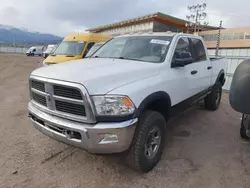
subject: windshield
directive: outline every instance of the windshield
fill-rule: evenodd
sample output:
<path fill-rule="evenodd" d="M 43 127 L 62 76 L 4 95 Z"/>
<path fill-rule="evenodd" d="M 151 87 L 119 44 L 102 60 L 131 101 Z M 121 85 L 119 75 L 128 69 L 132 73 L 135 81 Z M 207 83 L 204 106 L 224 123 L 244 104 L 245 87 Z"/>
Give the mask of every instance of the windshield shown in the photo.
<path fill-rule="evenodd" d="M 45 51 L 50 53 L 54 51 L 55 47 L 56 46 L 50 46 L 46 49 L 47 50 Z"/>
<path fill-rule="evenodd" d="M 87 57 L 89 57 L 103 45 L 105 43 L 97 43 L 95 44 L 94 44 L 90 50 L 88 52 L 86 56 Z"/>
<path fill-rule="evenodd" d="M 111 40 L 100 48 L 97 52 L 92 55 L 92 57 L 99 58 L 113 58 L 128 59 L 133 60 L 150 62 L 159 63 L 164 61 L 165 59 L 166 54 L 169 48 L 169 45 L 173 37 L 169 36 L 131 36 L 129 37 L 121 37 L 115 38 Z"/>
<path fill-rule="evenodd" d="M 85 46 L 86 42 L 76 41 L 63 41 L 58 47 L 53 54 L 56 55 L 80 55 L 82 52 Z"/>

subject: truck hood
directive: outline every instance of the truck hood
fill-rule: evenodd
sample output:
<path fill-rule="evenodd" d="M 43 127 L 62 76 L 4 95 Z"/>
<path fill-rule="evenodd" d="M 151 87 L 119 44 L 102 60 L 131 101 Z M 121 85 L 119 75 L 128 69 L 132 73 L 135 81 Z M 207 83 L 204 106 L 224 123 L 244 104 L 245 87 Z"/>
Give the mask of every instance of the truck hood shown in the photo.
<path fill-rule="evenodd" d="M 53 56 L 49 55 L 44 61 L 44 62 L 49 64 L 50 63 L 54 64 L 56 63 L 60 63 L 68 61 L 77 59 L 81 59 L 81 56 L 78 55 L 73 57 L 68 57 L 65 55 L 59 55 Z"/>
<path fill-rule="evenodd" d="M 31 73 L 32 76 L 36 76 L 58 80 L 79 83 L 86 87 L 90 95 L 99 94 L 105 94 L 112 90 L 127 84 L 159 74 L 159 64 L 136 61 L 116 59 L 102 58 L 93 58 L 89 59 L 84 59 L 72 61 L 60 64 L 53 65 L 37 69 Z"/>

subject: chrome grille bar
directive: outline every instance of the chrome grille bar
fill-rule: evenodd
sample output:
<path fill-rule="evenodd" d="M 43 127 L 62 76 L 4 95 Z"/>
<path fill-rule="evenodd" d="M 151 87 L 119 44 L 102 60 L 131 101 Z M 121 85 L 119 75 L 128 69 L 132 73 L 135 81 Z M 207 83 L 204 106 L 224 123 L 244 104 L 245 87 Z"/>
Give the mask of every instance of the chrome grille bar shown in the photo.
<path fill-rule="evenodd" d="M 63 112 L 72 114 L 82 116 L 86 116 L 85 107 L 83 105 L 68 103 L 69 102 L 58 101 L 56 100 L 55 102 L 56 110 L 61 111 Z"/>
<path fill-rule="evenodd" d="M 80 100 L 69 98 L 57 96 L 53 95 L 55 96 L 53 96 L 55 100 L 60 101 L 65 101 L 70 103 L 84 105 L 84 101 L 82 100 Z"/>
<path fill-rule="evenodd" d="M 33 92 L 32 94 L 33 100 L 40 104 L 44 106 L 47 106 L 47 102 L 45 97 Z"/>
<path fill-rule="evenodd" d="M 64 86 L 54 85 L 54 95 L 63 97 L 75 99 L 80 100 L 82 100 L 82 96 L 79 90 L 74 88 L 66 87 Z"/>
<path fill-rule="evenodd" d="M 40 82 L 33 80 L 31 82 L 31 87 L 37 90 L 42 91 L 44 92 L 45 90 L 45 84 L 42 82 Z"/>

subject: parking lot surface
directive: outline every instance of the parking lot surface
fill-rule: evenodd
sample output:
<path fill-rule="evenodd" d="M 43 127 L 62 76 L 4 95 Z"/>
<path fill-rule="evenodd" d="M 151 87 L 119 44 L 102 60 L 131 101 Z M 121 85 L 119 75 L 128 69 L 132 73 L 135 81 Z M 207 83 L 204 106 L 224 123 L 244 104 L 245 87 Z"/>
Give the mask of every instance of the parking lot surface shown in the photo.
<path fill-rule="evenodd" d="M 0 53 L 0 188 L 13 188 L 17 187 L 28 188 L 79 188 L 86 187 L 90 188 L 94 187 L 98 188 L 113 187 L 111 188 L 125 187 L 130 188 L 137 187 L 152 188 L 150 187 L 185 188 L 250 188 L 250 142 L 242 140 L 239 135 L 240 114 L 233 111 L 228 103 L 227 94 L 224 94 L 220 108 L 214 112 L 207 111 L 200 105 L 195 106 L 173 120 L 168 125 L 166 146 L 161 160 L 157 166 L 150 172 L 146 174 L 141 174 L 130 169 L 123 165 L 121 159 L 116 156 L 100 156 L 92 155 L 80 149 L 65 145 L 51 139 L 37 131 L 32 125 L 28 118 L 27 106 L 29 98 L 28 85 L 28 79 L 30 72 L 39 66 L 38 61 L 42 62 L 42 58 L 38 57 L 29 57 L 19 54 L 8 54 Z"/>

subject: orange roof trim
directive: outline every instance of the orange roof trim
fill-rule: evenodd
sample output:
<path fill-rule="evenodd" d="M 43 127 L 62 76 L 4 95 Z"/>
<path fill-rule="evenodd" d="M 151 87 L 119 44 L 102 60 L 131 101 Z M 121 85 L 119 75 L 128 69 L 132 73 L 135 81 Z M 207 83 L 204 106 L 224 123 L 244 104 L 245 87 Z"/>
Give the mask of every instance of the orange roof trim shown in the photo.
<path fill-rule="evenodd" d="M 95 32 L 99 32 L 104 30 L 127 26 L 136 24 L 141 23 L 152 21 L 159 21 L 163 23 L 174 25 L 180 27 L 184 29 L 185 27 L 185 23 L 188 23 L 189 21 L 182 19 L 177 18 L 169 15 L 158 12 L 156 13 L 155 13 L 139 17 L 132 19 L 126 20 L 119 22 L 111 24 L 98 27 L 89 29 L 86 31 Z M 207 29 L 216 29 L 219 27 L 206 26 Z"/>

